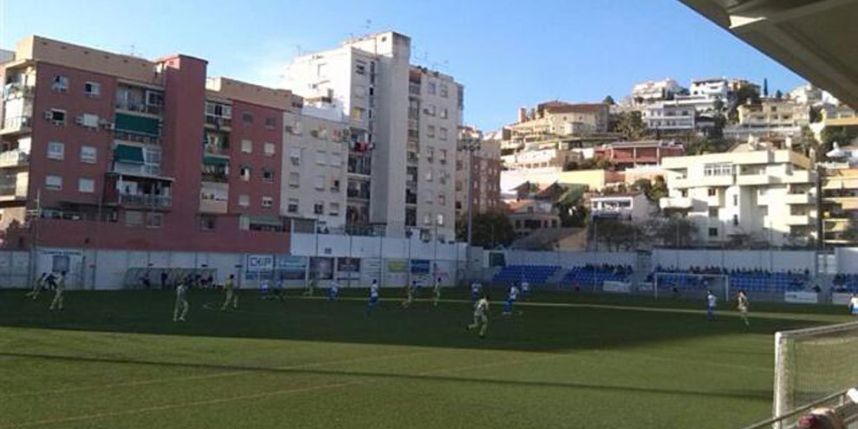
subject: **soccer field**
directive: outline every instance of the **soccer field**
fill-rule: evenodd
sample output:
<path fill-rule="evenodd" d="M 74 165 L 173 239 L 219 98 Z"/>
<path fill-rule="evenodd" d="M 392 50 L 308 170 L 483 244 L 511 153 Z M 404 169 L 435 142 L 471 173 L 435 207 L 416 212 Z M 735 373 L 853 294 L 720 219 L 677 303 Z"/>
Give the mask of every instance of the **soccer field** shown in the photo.
<path fill-rule="evenodd" d="M 368 318 L 362 297 L 334 302 L 293 297 L 283 302 L 259 300 L 254 292 L 243 291 L 240 311 L 215 312 L 223 295 L 209 291 L 191 290 L 188 323 L 172 323 L 173 291 L 68 292 L 64 312 L 48 313 L 49 293 L 33 303 L 19 291 L 0 292 L 0 428 L 167 428 L 306 427 L 439 428 L 484 427 L 735 428 L 770 415 L 772 398 L 773 332 L 847 320 L 832 308 L 755 305 L 749 330 L 735 314 L 722 314 L 713 322 L 706 321 L 701 303 L 664 301 L 625 297 L 539 295 L 518 308 L 522 314 L 501 318 L 500 303 L 492 303 L 489 336 L 482 340 L 464 328 L 473 313 L 469 301 L 449 299 L 436 308 L 422 300 L 409 309 L 400 308 L 401 290 L 384 290 L 380 307 Z M 465 294 L 450 291 L 451 299 Z"/>

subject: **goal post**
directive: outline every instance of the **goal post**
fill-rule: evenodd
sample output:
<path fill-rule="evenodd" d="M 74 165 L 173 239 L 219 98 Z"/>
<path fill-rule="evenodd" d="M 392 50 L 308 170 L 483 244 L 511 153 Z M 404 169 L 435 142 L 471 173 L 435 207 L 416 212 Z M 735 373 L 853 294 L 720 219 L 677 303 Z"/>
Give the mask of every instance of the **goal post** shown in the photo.
<path fill-rule="evenodd" d="M 722 299 L 726 302 L 730 302 L 730 280 L 729 275 L 723 274 L 711 274 L 656 272 L 653 277 L 653 294 L 656 299 L 675 296 L 674 287 L 681 298 L 701 298 L 705 297 L 707 291 L 711 290 L 716 296 Z"/>
<path fill-rule="evenodd" d="M 780 332 L 775 333 L 775 362 L 773 410 L 774 429 L 786 429 L 794 426 L 800 416 L 795 412 L 806 408 L 810 405 L 817 407 L 839 407 L 843 405 L 843 397 L 847 390 L 858 385 L 858 322 Z"/>

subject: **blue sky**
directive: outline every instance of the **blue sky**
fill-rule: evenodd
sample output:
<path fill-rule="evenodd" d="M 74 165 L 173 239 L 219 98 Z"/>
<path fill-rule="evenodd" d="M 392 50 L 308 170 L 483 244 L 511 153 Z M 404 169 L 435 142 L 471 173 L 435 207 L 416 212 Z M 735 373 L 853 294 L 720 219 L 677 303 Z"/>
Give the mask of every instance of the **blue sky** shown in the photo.
<path fill-rule="evenodd" d="M 673 77 L 685 86 L 692 77 L 743 77 L 761 82 L 767 76 L 771 90 L 788 90 L 804 80 L 674 0 L 518 0 L 443 0 L 427 1 L 405 0 L 254 0 L 234 1 L 212 0 L 152 0 L 131 2 L 110 0 L 1 0 L 3 14 L 0 25 L 3 47 L 9 48 L 17 40 L 32 33 L 117 52 L 133 53 L 150 58 L 178 52 L 209 59 L 209 75 L 224 75 L 265 84 L 275 84 L 283 64 L 298 53 L 336 47 L 342 39 L 370 31 L 393 29 L 413 37 L 412 61 L 437 68 L 452 75 L 466 86 L 465 122 L 490 130 L 515 120 L 517 107 L 555 98 L 573 101 L 599 101 L 608 93 L 618 100 L 629 93 L 635 81 Z"/>

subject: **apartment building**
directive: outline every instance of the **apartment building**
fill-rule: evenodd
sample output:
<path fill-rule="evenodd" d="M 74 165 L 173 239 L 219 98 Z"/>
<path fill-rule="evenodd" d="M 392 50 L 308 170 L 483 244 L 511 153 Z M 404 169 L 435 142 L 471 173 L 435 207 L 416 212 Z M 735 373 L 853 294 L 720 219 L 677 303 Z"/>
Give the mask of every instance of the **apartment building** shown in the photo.
<path fill-rule="evenodd" d="M 455 214 L 454 167 L 457 137 L 463 106 L 463 87 L 450 76 L 410 64 L 411 40 L 406 36 L 393 32 L 383 32 L 345 41 L 339 48 L 297 57 L 286 69 L 282 85 L 303 96 L 308 104 L 323 102 L 336 106 L 349 121 L 351 133 L 347 175 L 346 223 L 352 233 L 370 228 L 393 236 L 403 236 L 407 229 L 418 228 L 446 239 L 453 239 Z"/>
<path fill-rule="evenodd" d="M 833 163 L 825 166 L 821 188 L 822 194 L 821 203 L 822 231 L 825 241 L 825 245 L 852 246 L 858 243 L 854 232 L 858 218 L 858 169 L 848 163 L 837 165 Z"/>
<path fill-rule="evenodd" d="M 344 233 L 346 225 L 346 210 L 348 197 L 368 199 L 368 195 L 355 195 L 369 190 L 349 189 L 347 168 L 351 130 L 349 124 L 340 111 L 332 106 L 315 106 L 305 105 L 299 113 L 286 112 L 284 116 L 284 154 L 281 168 L 284 173 L 280 179 L 281 185 L 284 190 L 284 197 L 280 202 L 280 213 L 290 219 L 311 221 L 318 232 L 333 233 Z"/>
<path fill-rule="evenodd" d="M 526 108 L 520 108 L 518 122 L 510 126 L 512 134 L 512 139 L 527 142 L 540 140 L 549 137 L 603 133 L 607 131 L 610 111 L 610 105 L 602 103 L 569 103 L 556 100 L 539 104 L 528 112 Z"/>
<path fill-rule="evenodd" d="M 459 137 L 460 145 L 457 153 L 455 183 L 456 200 L 455 204 L 456 218 L 460 219 L 467 215 L 468 207 L 468 191 L 470 186 L 471 207 L 472 213 L 484 213 L 489 211 L 502 209 L 500 194 L 501 150 L 501 142 L 481 135 L 475 128 L 464 126 L 459 128 Z M 466 147 L 470 144 L 473 150 L 467 150 Z M 474 142 L 478 142 L 478 147 L 473 147 Z"/>
<path fill-rule="evenodd" d="M 660 165 L 663 158 L 673 156 L 682 156 L 685 152 L 684 145 L 671 140 L 643 140 L 641 141 L 620 141 L 602 145 L 596 148 L 594 157 L 597 159 L 604 159 L 610 161 L 617 169 L 622 170 L 644 166 L 655 166 Z"/>
<path fill-rule="evenodd" d="M 649 103 L 671 99 L 676 95 L 683 92 L 684 88 L 677 83 L 674 79 L 668 78 L 661 80 L 644 82 L 634 85 L 631 95 L 633 103 L 637 105 L 644 105 Z"/>
<path fill-rule="evenodd" d="M 810 159 L 790 150 L 773 150 L 765 146 L 741 145 L 731 152 L 714 154 L 664 158 L 661 166 L 672 173 L 668 178 L 669 197 L 661 199 L 661 209 L 683 213 L 697 225 L 699 243 L 718 244 L 740 239 L 771 243 L 776 246 L 806 243 L 808 239 L 814 237 L 817 214 L 816 207 L 816 174 Z"/>
<path fill-rule="evenodd" d="M 724 136 L 739 140 L 743 140 L 751 136 L 755 137 L 786 136 L 796 136 L 800 135 L 802 127 L 809 125 L 809 106 L 786 99 L 764 98 L 757 104 L 748 103 L 738 107 L 738 124 L 724 129 Z"/>
<path fill-rule="evenodd" d="M 644 106 L 642 113 L 642 118 L 648 129 L 669 132 L 693 132 L 696 128 L 696 121 L 697 111 L 695 106 L 685 100 L 671 99 L 673 100 L 656 101 Z"/>
<path fill-rule="evenodd" d="M 701 96 L 712 99 L 720 99 L 726 102 L 731 96 L 730 82 L 725 78 L 712 78 L 708 79 L 704 79 L 692 80 L 689 89 L 689 96 Z"/>
<path fill-rule="evenodd" d="M 300 108 L 302 100 L 285 90 L 272 90 L 227 79 L 206 80 L 207 61 L 180 54 L 152 61 L 103 51 L 31 35 L 17 44 L 13 60 L 0 66 L 4 88 L 0 107 L 2 152 L 0 156 L 0 205 L 6 247 L 49 246 L 137 249 L 280 252 L 289 251 L 288 229 L 279 214 L 283 113 Z"/>

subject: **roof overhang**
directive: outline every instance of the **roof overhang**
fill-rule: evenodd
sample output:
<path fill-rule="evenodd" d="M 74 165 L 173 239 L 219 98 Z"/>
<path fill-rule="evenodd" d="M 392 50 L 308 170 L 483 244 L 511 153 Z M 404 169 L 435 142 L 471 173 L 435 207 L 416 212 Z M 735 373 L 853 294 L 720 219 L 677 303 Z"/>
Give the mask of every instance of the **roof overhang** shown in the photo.
<path fill-rule="evenodd" d="M 845 103 L 853 107 L 858 107 L 858 51 L 853 43 L 858 37 L 858 0 L 679 0 L 686 5 L 819 87 L 828 91 Z"/>

